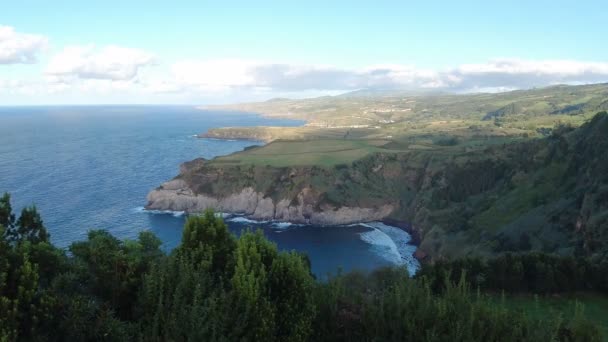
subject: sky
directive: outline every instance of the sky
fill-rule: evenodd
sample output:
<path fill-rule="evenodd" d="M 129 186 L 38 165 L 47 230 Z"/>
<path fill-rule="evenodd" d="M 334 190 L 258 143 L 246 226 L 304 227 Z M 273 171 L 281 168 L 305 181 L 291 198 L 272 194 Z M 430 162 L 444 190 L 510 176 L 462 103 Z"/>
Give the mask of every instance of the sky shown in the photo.
<path fill-rule="evenodd" d="M 264 100 L 276 97 L 298 98 L 337 94 L 365 88 L 451 91 L 456 92 L 493 92 L 561 84 L 582 84 L 608 81 L 608 4 L 604 1 L 542 1 L 382 1 L 315 1 L 203 1 L 124 1 L 39 1 L 21 0 L 2 3 L 0 13 L 0 105 L 79 104 L 209 104 Z"/>

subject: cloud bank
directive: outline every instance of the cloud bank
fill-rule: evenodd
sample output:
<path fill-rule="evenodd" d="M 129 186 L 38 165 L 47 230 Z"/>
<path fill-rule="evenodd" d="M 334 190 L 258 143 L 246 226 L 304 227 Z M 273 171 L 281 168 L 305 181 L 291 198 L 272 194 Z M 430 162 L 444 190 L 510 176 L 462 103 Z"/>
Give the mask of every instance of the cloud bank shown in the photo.
<path fill-rule="evenodd" d="M 54 48 L 56 52 L 47 55 L 48 38 L 40 35 L 17 32 L 13 27 L 0 25 L 0 71 L 8 70 L 15 64 L 32 64 L 41 61 L 38 74 L 28 72 L 26 78 L 19 78 L 17 73 L 0 74 L 0 100 L 32 103 L 32 99 L 44 99 L 45 103 L 69 103 L 86 101 L 96 103 L 126 102 L 149 103 L 211 103 L 262 100 L 274 97 L 310 97 L 335 94 L 361 89 L 437 90 L 460 93 L 471 92 L 494 92 L 562 84 L 582 84 L 608 82 L 608 62 L 567 60 L 531 60 L 511 58 L 494 59 L 483 63 L 464 64 L 442 69 L 421 68 L 408 64 L 379 64 L 356 68 L 347 68 L 334 65 L 296 64 L 283 61 L 250 60 L 237 58 L 219 59 L 181 59 L 163 62 L 162 55 L 136 48 L 116 46 L 72 45 Z"/>
<path fill-rule="evenodd" d="M 21 33 L 15 31 L 13 27 L 0 25 L 0 64 L 29 64 L 36 63 L 38 54 L 46 47 L 48 41 L 46 37 L 40 35 Z"/>
<path fill-rule="evenodd" d="M 302 91 L 315 90 L 320 91 L 341 90 L 345 91 L 366 88 L 438 89 L 459 92 L 485 90 L 517 89 L 560 84 L 578 84 L 603 82 L 608 81 L 608 63 L 558 60 L 533 61 L 517 59 L 499 59 L 480 64 L 466 64 L 445 70 L 419 69 L 413 66 L 396 64 L 371 66 L 359 69 L 347 69 L 331 66 L 297 65 L 236 60 L 191 61 L 175 64 L 173 70 L 176 82 L 180 82 L 186 85 L 196 85 L 219 89 L 242 88 L 264 88 L 279 91 Z"/>

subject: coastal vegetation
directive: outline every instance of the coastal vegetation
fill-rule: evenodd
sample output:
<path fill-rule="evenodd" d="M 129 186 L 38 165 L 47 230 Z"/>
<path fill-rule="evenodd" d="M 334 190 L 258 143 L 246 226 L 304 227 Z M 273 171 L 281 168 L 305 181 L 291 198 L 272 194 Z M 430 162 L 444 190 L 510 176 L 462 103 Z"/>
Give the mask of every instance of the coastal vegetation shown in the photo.
<path fill-rule="evenodd" d="M 218 138 L 257 138 L 270 143 L 209 160 L 198 159 L 182 164 L 179 176 L 150 192 L 148 208 L 189 212 L 180 245 L 168 254 L 161 249 L 161 242 L 153 233 L 142 231 L 136 239 L 122 241 L 103 230 L 90 230 L 86 239 L 61 250 L 54 246 L 35 206 L 23 208 L 19 216 L 13 214 L 8 193 L 0 199 L 0 341 L 109 340 L 222 340 L 315 341 L 333 340 L 492 341 L 598 341 L 607 336 L 608 250 L 608 158 L 608 113 L 603 112 L 608 85 L 557 87 L 501 94 L 433 95 L 348 96 L 305 100 L 278 100 L 242 107 L 249 110 L 268 110 L 270 114 L 307 120 L 308 126 L 276 129 L 271 127 L 213 129 L 203 136 Z M 405 268 L 382 268 L 369 273 L 344 273 L 319 282 L 313 277 L 308 256 L 292 251 L 281 251 L 259 231 L 234 235 L 209 208 L 263 219 L 329 225 L 384 220 L 398 223 L 412 235 L 422 267 L 413 279 Z"/>
<path fill-rule="evenodd" d="M 427 261 L 475 256 L 488 257 L 508 252 L 542 251 L 561 255 L 596 258 L 600 262 L 608 259 L 608 209 L 605 198 L 608 187 L 606 152 L 608 148 L 608 114 L 602 111 L 577 128 L 561 122 L 553 126 L 547 136 L 532 139 L 519 137 L 489 138 L 485 143 L 450 137 L 437 140 L 407 142 L 385 139 L 338 139 L 299 141 L 278 140 L 267 145 L 211 160 L 200 159 L 184 164 L 181 172 L 174 181 L 180 183 L 173 188 L 165 184 L 151 193 L 149 206 L 154 209 L 191 210 L 190 203 L 218 206 L 220 210 L 241 212 L 258 218 L 329 224 L 368 220 L 389 219 L 411 223 L 410 231 L 419 243 L 419 256 Z"/>
<path fill-rule="evenodd" d="M 319 283 L 314 279 L 306 256 L 293 252 L 280 251 L 259 232 L 248 231 L 237 237 L 230 233 L 221 218 L 211 212 L 189 217 L 184 227 L 181 244 L 169 254 L 162 253 L 160 240 L 149 232 L 141 232 L 136 240 L 120 241 L 102 229 L 90 231 L 86 240 L 72 243 L 67 251 L 53 247 L 36 208 L 25 208 L 17 220 L 12 212 L 9 195 L 4 195 L 0 201 L 0 340 L 73 341 L 102 340 L 171 340 L 316 341 L 323 340 L 500 341 L 600 341 L 602 331 L 590 320 L 580 304 L 572 315 L 547 312 L 540 315 L 515 308 L 485 291 L 498 288 L 495 283 L 471 282 L 471 278 L 499 279 L 504 273 L 493 274 L 490 266 L 473 269 L 470 265 L 485 264 L 480 261 L 466 260 L 459 264 L 426 265 L 418 277 L 411 279 L 404 268 L 379 269 L 369 274 L 349 273 Z M 577 263 L 555 256 L 523 255 L 512 257 L 549 268 L 564 264 L 571 265 L 583 277 L 590 277 L 593 264 Z M 517 287 L 522 293 L 535 294 L 536 287 Z M 530 281 L 524 277 L 520 282 L 526 283 Z M 499 264 L 509 260 L 492 261 Z"/>
<path fill-rule="evenodd" d="M 482 141 L 496 137 L 538 137 L 544 135 L 559 123 L 578 126 L 598 112 L 608 110 L 608 83 L 578 86 L 561 85 L 549 87 L 498 93 L 458 94 L 428 93 L 414 93 L 405 91 L 355 92 L 338 96 L 329 96 L 307 99 L 273 99 L 265 102 L 206 107 L 210 109 L 236 110 L 260 113 L 266 116 L 305 120 L 307 125 L 292 128 L 270 127 L 225 127 L 213 129 L 200 136 L 223 138 L 253 138 L 267 141 L 278 140 L 379 138 L 397 141 L 425 140 L 447 135 L 459 136 L 464 140 L 472 139 Z"/>

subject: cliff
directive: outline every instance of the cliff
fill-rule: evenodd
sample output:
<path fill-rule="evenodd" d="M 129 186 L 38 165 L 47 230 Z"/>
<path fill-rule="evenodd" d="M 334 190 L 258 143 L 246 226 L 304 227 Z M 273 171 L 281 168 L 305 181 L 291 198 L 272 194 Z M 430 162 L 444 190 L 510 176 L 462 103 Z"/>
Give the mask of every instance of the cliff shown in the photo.
<path fill-rule="evenodd" d="M 210 195 L 196 194 L 182 179 L 176 179 L 165 183 L 148 195 L 148 204 L 147 208 L 152 209 L 193 212 L 201 212 L 207 209 L 213 209 L 217 211 L 247 215 L 257 220 L 277 220 L 298 223 L 328 225 L 339 225 L 378 220 L 386 217 L 394 210 L 390 204 L 375 208 L 366 208 L 342 206 L 334 207 L 321 202 L 319 195 L 309 188 L 305 188 L 297 194 L 296 199 L 283 198 L 276 201 L 261 192 L 257 192 L 251 187 L 242 188 L 241 192 L 231 194 L 224 197 L 214 197 Z"/>
<path fill-rule="evenodd" d="M 483 150 L 470 152 L 465 149 L 374 153 L 348 164 L 329 166 L 300 166 L 286 167 L 199 159 L 183 164 L 177 177 L 149 193 L 147 208 L 196 212 L 211 208 L 219 211 L 245 214 L 257 219 L 270 219 L 303 223 L 333 225 L 387 219 L 412 223 L 410 231 L 420 239 L 419 252 L 431 259 L 534 250 L 570 255 L 606 253 L 608 217 L 608 180 L 605 172 L 608 125 L 608 115 L 601 114 L 577 130 L 556 130 L 549 138 L 487 147 Z"/>
<path fill-rule="evenodd" d="M 274 140 L 281 128 L 275 127 L 225 127 L 221 128 L 215 128 L 203 133 L 197 135 L 198 138 L 229 139 L 244 140 L 255 140 L 268 142 Z"/>

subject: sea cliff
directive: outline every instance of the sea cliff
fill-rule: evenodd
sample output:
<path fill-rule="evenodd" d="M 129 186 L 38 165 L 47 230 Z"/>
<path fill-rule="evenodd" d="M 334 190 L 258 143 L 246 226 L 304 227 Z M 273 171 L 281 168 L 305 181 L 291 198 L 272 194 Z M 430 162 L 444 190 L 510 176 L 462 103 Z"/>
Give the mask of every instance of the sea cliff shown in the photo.
<path fill-rule="evenodd" d="M 375 152 L 350 163 L 330 166 L 274 166 L 238 158 L 210 160 L 198 159 L 182 164 L 179 175 L 149 193 L 147 209 L 199 212 L 211 208 L 220 211 L 249 215 L 253 218 L 327 225 L 335 225 L 378 220 L 393 220 L 412 223 L 407 229 L 420 242 L 418 255 L 431 260 L 471 255 L 479 255 L 536 250 L 568 255 L 597 253 L 604 251 L 608 210 L 605 199 L 608 194 L 607 160 L 604 155 L 607 148 L 608 114 L 600 114 L 579 129 L 558 131 L 548 138 L 494 146 L 472 151 L 457 147 L 430 151 L 388 152 Z"/>
<path fill-rule="evenodd" d="M 195 212 L 201 212 L 208 209 L 224 212 L 247 215 L 254 219 L 263 220 L 275 220 L 306 224 L 329 225 L 339 225 L 380 220 L 390 215 L 394 206 L 388 205 L 372 208 L 342 206 L 336 207 L 320 203 L 319 195 L 309 188 L 304 188 L 294 199 L 284 198 L 275 200 L 261 192 L 257 192 L 251 187 L 247 187 L 236 193 L 221 197 L 194 193 L 183 180 L 177 179 L 165 183 L 158 188 L 149 193 L 147 208 L 153 210 L 165 210 Z"/>

